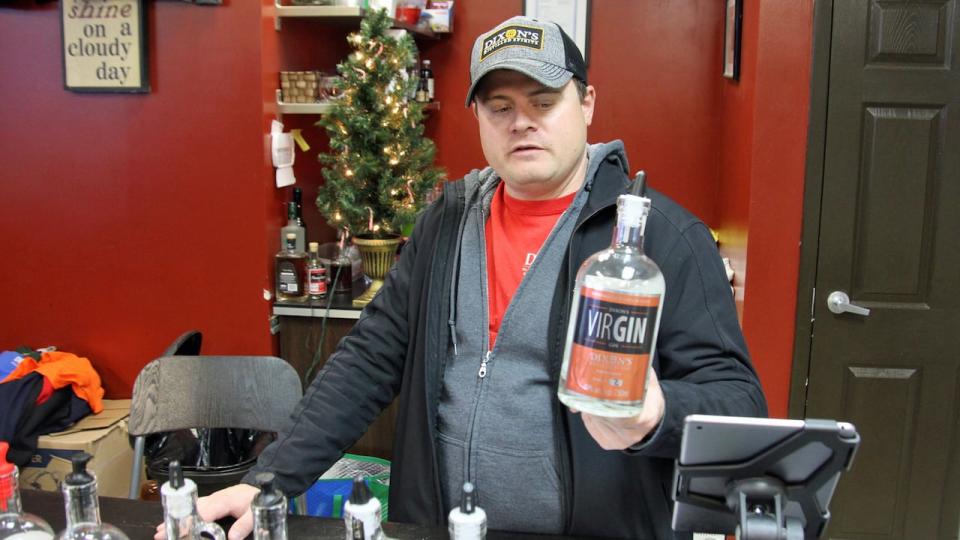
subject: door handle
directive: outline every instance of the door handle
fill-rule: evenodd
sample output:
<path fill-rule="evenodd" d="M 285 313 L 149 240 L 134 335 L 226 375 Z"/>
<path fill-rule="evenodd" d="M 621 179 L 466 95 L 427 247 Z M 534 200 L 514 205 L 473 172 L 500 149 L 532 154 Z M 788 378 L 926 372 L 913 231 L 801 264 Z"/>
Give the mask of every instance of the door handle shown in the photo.
<path fill-rule="evenodd" d="M 846 312 L 863 316 L 869 316 L 870 309 L 860 306 L 851 303 L 848 294 L 842 291 L 833 291 L 827 298 L 828 309 L 832 312 L 838 314 Z"/>

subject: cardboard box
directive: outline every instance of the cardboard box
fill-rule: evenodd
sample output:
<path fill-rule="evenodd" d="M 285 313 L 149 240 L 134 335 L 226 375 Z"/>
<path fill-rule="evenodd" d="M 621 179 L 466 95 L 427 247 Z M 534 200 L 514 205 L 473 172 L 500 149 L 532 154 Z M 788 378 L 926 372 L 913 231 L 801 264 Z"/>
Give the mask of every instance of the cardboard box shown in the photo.
<path fill-rule="evenodd" d="M 441 2 L 433 1 L 430 9 L 425 9 L 421 16 L 426 20 L 429 27 L 434 33 L 449 33 L 453 32 L 453 15 L 454 1 Z"/>
<path fill-rule="evenodd" d="M 130 407 L 130 400 L 103 400 L 104 410 L 98 414 L 89 416 L 64 431 L 38 437 L 38 448 L 30 464 L 20 470 L 20 487 L 26 489 L 37 489 L 49 491 L 59 491 L 61 482 L 72 469 L 70 459 L 72 455 L 84 451 L 94 456 L 88 467 L 96 476 L 98 481 L 98 496 L 127 497 L 133 456 L 133 451 L 128 438 L 127 419 Z"/>

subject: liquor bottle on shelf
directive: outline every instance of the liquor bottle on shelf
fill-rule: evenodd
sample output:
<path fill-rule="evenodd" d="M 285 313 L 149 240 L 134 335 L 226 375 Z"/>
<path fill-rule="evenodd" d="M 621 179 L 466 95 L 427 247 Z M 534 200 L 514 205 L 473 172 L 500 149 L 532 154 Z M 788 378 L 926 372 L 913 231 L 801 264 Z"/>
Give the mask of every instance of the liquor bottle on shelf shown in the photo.
<path fill-rule="evenodd" d="M 294 187 L 292 193 L 292 201 L 296 204 L 297 214 L 296 218 L 297 224 L 301 227 L 306 231 L 306 226 L 303 218 L 302 201 L 302 189 L 298 187 Z M 306 237 L 306 233 L 304 236 Z"/>
<path fill-rule="evenodd" d="M 435 100 L 435 82 L 431 62 L 429 59 L 424 59 L 422 65 L 420 72 L 420 78 L 426 81 L 427 97 L 426 101 L 431 102 Z"/>
<path fill-rule="evenodd" d="M 19 488 L 19 476 L 17 466 L 6 461 L 6 455 L 10 445 L 6 442 L 0 441 L 0 540 L 51 540 L 54 536 L 51 526 L 45 521 L 37 516 L 22 511 Z"/>
<path fill-rule="evenodd" d="M 225 540 L 226 537 L 221 527 L 215 523 L 206 522 L 201 519 L 197 511 L 197 498 L 198 490 L 196 485 L 190 478 L 184 478 L 182 468 L 179 461 L 174 460 L 169 463 L 169 480 L 162 485 L 161 489 L 162 503 L 164 510 L 164 521 L 167 538 L 174 539 L 200 540 L 206 538 L 211 538 L 215 540 Z"/>
<path fill-rule="evenodd" d="M 291 302 L 304 302 L 307 298 L 307 291 L 305 286 L 306 274 L 306 254 L 296 248 L 297 236 L 293 233 L 288 233 L 285 238 L 284 247 L 275 257 L 276 293 L 277 300 Z"/>
<path fill-rule="evenodd" d="M 616 417 L 636 416 L 642 410 L 656 342 L 665 287 L 665 282 L 659 267 L 643 253 L 643 235 L 651 204 L 650 199 L 641 196 L 643 177 L 641 172 L 634 184 L 633 193 L 619 196 L 617 206 L 617 223 L 610 248 L 595 253 L 582 264 L 577 274 L 558 389 L 558 399 L 569 407 L 599 416 Z"/>
<path fill-rule="evenodd" d="M 426 103 L 430 101 L 429 98 L 428 81 L 421 76 L 418 80 L 415 101 L 422 103 Z"/>
<path fill-rule="evenodd" d="M 307 265 L 307 273 L 308 293 L 310 300 L 318 300 L 326 297 L 327 293 L 327 280 L 326 269 L 319 259 L 319 244 L 316 242 L 309 242 L 309 257 Z"/>
<path fill-rule="evenodd" d="M 65 501 L 66 527 L 56 538 L 60 540 L 128 540 L 128 536 L 113 525 L 101 522 L 97 492 L 97 483 L 95 475 L 87 471 L 87 464 L 93 457 L 85 451 L 71 456 L 72 472 L 67 475 L 61 486 Z"/>
<path fill-rule="evenodd" d="M 258 540 L 287 540 L 286 516 L 287 512 L 287 501 L 283 494 L 273 486 L 275 478 L 273 473 L 261 473 L 256 475 L 255 480 L 260 490 L 251 503 L 251 509 L 253 517 L 253 539 Z"/>
<path fill-rule="evenodd" d="M 282 228 L 280 232 L 281 246 L 283 246 L 288 234 L 295 234 L 296 248 L 298 252 L 305 252 L 306 248 L 306 233 L 304 227 L 299 224 L 299 220 L 296 202 L 292 201 L 287 203 L 288 217 L 288 224 Z"/>

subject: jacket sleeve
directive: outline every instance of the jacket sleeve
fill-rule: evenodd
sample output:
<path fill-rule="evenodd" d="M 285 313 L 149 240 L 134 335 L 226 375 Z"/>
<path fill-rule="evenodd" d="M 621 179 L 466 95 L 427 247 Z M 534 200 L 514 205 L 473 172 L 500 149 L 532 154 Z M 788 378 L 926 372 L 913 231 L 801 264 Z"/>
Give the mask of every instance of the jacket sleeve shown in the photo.
<path fill-rule="evenodd" d="M 403 248 L 399 260 L 389 272 L 380 291 L 365 309 L 349 334 L 343 339 L 312 382 L 274 442 L 264 449 L 255 466 L 243 477 L 243 482 L 253 484 L 256 473 L 269 471 L 275 474 L 278 487 L 286 494 L 292 496 L 302 493 L 350 447 L 362 436 L 376 417 L 394 398 L 400 387 L 408 340 L 408 295 L 411 273 L 417 251 L 415 231 Z"/>
<path fill-rule="evenodd" d="M 630 453 L 673 459 L 678 458 L 684 418 L 691 414 L 704 414 L 738 416 L 767 416 L 766 402 L 756 373 L 752 367 L 738 320 L 729 284 L 714 241 L 705 225 L 697 221 L 684 230 L 665 258 L 659 261 L 667 285 L 654 363 L 665 400 L 664 417 L 652 436 L 630 449 Z"/>

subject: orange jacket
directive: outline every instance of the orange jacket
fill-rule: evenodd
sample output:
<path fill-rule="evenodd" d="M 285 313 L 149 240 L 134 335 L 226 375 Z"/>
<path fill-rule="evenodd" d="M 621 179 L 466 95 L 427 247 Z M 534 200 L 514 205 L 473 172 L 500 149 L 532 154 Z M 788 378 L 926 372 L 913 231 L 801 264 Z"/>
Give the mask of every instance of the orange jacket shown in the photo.
<path fill-rule="evenodd" d="M 24 357 L 20 364 L 5 378 L 3 382 L 19 379 L 32 372 L 37 371 L 49 380 L 54 389 L 58 389 L 70 385 L 77 396 L 88 402 L 93 413 L 100 413 L 103 409 L 102 399 L 104 395 L 100 377 L 87 358 L 79 357 L 71 353 L 54 351 L 43 353 L 39 362 L 29 357 Z"/>

